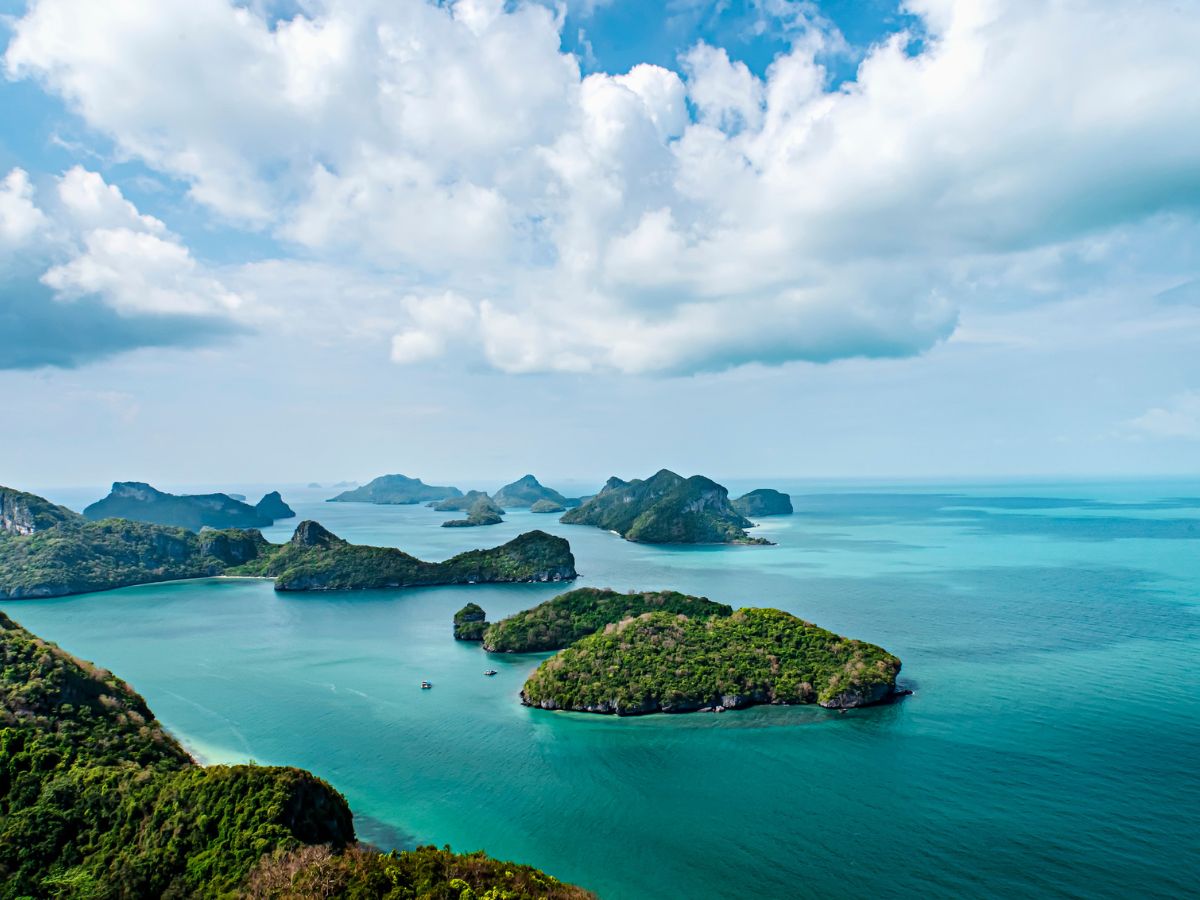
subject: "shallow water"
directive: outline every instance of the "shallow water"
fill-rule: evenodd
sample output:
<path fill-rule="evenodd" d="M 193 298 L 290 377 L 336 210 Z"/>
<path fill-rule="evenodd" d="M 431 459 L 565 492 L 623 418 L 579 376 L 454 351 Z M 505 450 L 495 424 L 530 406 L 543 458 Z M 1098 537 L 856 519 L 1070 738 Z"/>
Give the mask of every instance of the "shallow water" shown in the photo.
<path fill-rule="evenodd" d="M 1176 897 L 1193 893 L 1200 870 L 1200 616 L 1200 483 L 919 486 L 788 485 L 799 514 L 762 522 L 775 547 L 654 548 L 519 510 L 489 529 L 440 529 L 444 514 L 423 508 L 321 503 L 327 491 L 283 491 L 297 511 L 355 542 L 389 544 L 429 559 L 500 542 L 536 526 L 570 539 L 583 585 L 681 589 L 731 603 L 781 607 L 843 634 L 880 644 L 904 659 L 901 681 L 917 692 L 896 705 L 837 714 L 812 708 L 760 708 L 717 715 L 616 719 L 524 709 L 515 698 L 524 677 L 544 656 L 491 656 L 451 638 L 450 616 L 471 599 L 494 619 L 551 598 L 561 585 L 480 586 L 312 595 L 276 595 L 267 581 L 222 579 L 133 588 L 75 598 L 4 603 L 4 610 L 34 631 L 130 680 L 169 728 L 208 760 L 293 764 L 314 770 L 348 796 L 363 836 L 386 846 L 433 842 L 531 863 L 610 898 L 906 896 Z M 104 492 L 50 494 L 76 508 Z M 268 532 L 282 540 L 297 519 Z"/>

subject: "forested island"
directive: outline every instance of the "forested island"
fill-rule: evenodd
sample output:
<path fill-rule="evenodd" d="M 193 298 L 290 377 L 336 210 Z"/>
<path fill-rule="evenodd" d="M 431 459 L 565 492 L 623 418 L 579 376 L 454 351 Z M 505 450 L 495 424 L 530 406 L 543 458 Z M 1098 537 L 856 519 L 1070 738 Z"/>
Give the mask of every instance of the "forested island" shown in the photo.
<path fill-rule="evenodd" d="M 255 507 L 223 493 L 196 495 L 175 495 L 160 491 L 148 484 L 139 482 L 114 482 L 108 496 L 83 509 L 83 517 L 92 521 L 114 518 L 180 527 L 198 531 L 202 528 L 251 528 L 268 527 L 278 519 L 295 517 L 295 512 L 285 504 L 278 491 L 267 493 Z"/>
<path fill-rule="evenodd" d="M 392 474 L 377 477 L 365 485 L 341 493 L 331 498 L 326 502 L 361 502 L 392 505 L 405 505 L 442 500 L 449 497 L 459 497 L 463 493 L 456 487 L 427 485 L 418 478 L 412 478 L 399 474 Z"/>
<path fill-rule="evenodd" d="M 744 516 L 765 516 L 790 515 L 794 512 L 790 496 L 774 489 L 764 488 L 754 490 L 731 501 L 732 507 Z"/>
<path fill-rule="evenodd" d="M 442 527 L 470 527 L 500 524 L 503 520 L 504 511 L 485 495 L 474 500 L 467 509 L 467 515 L 464 519 L 450 520 L 442 523 Z"/>
<path fill-rule="evenodd" d="M 579 588 L 490 625 L 482 636 L 484 649 L 495 652 L 539 652 L 560 649 L 613 623 L 648 612 L 667 612 L 701 619 L 716 615 L 731 615 L 732 607 L 703 598 L 670 591 L 620 593 L 611 589 Z"/>
<path fill-rule="evenodd" d="M 545 487 L 531 473 L 499 489 L 492 498 L 501 508 L 516 508 L 531 507 L 542 500 L 564 508 L 580 505 L 578 500 L 567 498 L 555 490 Z"/>
<path fill-rule="evenodd" d="M 526 682 L 521 693 L 522 703 L 542 708 L 625 715 L 739 708 L 757 704 L 812 704 L 843 709 L 887 701 L 893 697 L 901 660 L 874 645 L 844 638 L 780 610 L 747 608 L 728 614 L 702 618 L 667 612 L 648 612 L 613 623 L 581 639 L 541 664 Z"/>
<path fill-rule="evenodd" d="M 270 549 L 245 564 L 227 569 L 226 574 L 274 577 L 277 591 L 337 590 L 410 587 L 458 584 L 566 581 L 577 577 L 568 541 L 539 531 L 528 532 L 499 547 L 460 553 L 443 562 L 425 562 L 394 548 L 350 544 L 313 521 L 302 522 L 289 542 L 281 546 L 269 545 Z"/>
<path fill-rule="evenodd" d="M 478 604 L 468 603 L 453 616 L 453 635 L 456 640 L 469 641 L 481 641 L 488 626 L 486 619 L 486 612 Z"/>
<path fill-rule="evenodd" d="M 0 612 L 0 898 L 54 897 L 345 897 L 429 900 L 476 897 L 582 900 L 593 895 L 528 866 L 494 860 L 481 853 L 461 855 L 427 845 L 411 851 L 383 853 L 357 842 L 352 814 L 343 797 L 326 782 L 301 769 L 258 765 L 200 767 L 156 720 L 143 698 L 116 677 L 36 637 Z"/>
<path fill-rule="evenodd" d="M 625 482 L 616 477 L 610 478 L 601 491 L 577 508 L 568 511 L 561 518 L 562 523 L 589 525 L 616 532 L 627 540 L 649 543 L 717 543 L 768 544 L 766 540 L 752 537 L 745 531 L 754 525 L 731 505 L 726 488 L 703 476 L 684 478 L 664 468 L 649 479 Z"/>
<path fill-rule="evenodd" d="M 422 561 L 397 549 L 350 544 L 310 520 L 300 523 L 289 542 L 281 545 L 269 543 L 257 529 L 205 529 L 198 534 L 186 529 L 118 519 L 90 522 L 78 514 L 31 494 L 0 487 L 0 600 L 62 596 L 140 584 L 226 574 L 274 577 L 276 590 L 328 590 L 478 583 L 563 581 L 577 577 L 568 541 L 539 531 L 530 531 L 501 546 L 462 553 L 440 563 Z"/>

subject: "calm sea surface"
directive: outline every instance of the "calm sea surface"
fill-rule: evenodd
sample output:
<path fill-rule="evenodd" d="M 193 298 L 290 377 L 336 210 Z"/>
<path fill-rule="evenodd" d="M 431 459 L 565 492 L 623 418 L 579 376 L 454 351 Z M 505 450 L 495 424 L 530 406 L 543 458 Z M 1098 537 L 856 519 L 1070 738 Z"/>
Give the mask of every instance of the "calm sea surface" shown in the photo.
<path fill-rule="evenodd" d="M 759 708 L 740 712 L 620 719 L 528 710 L 516 701 L 522 681 L 544 656 L 491 656 L 451 639 L 451 614 L 472 599 L 496 619 L 553 597 L 562 586 L 489 586 L 278 596 L 267 581 L 216 579 L 3 606 L 21 624 L 131 681 L 169 728 L 207 760 L 290 764 L 314 770 L 347 795 L 363 836 L 385 847 L 437 842 L 532 864 L 612 898 L 884 897 L 1177 897 L 1197 894 L 1200 852 L 1200 483 L 1143 483 L 871 487 L 788 484 L 798 515 L 766 520 L 757 532 L 779 543 L 772 547 L 654 548 L 519 510 L 489 529 L 441 529 L 445 515 L 425 508 L 320 503 L 331 491 L 283 490 L 295 510 L 354 542 L 393 545 L 428 559 L 499 543 L 536 526 L 570 539 L 583 585 L 677 589 L 732 603 L 783 608 L 842 634 L 878 643 L 903 658 L 902 682 L 917 692 L 897 705 L 838 714 L 810 708 Z M 77 509 L 105 491 L 48 492 Z M 267 534 L 284 540 L 298 520 L 288 520 Z"/>

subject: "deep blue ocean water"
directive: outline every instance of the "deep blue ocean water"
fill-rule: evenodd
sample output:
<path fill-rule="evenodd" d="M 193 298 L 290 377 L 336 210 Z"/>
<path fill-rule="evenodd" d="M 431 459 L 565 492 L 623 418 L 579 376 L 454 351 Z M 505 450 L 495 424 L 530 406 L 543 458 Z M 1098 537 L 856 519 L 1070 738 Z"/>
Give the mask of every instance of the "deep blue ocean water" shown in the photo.
<path fill-rule="evenodd" d="M 515 510 L 498 527 L 442 530 L 444 515 L 425 508 L 320 503 L 330 491 L 284 490 L 297 512 L 356 542 L 394 545 L 427 559 L 496 544 L 536 526 L 570 539 L 583 585 L 677 589 L 740 605 L 778 606 L 845 635 L 878 643 L 904 659 L 901 681 L 916 692 L 898 704 L 840 714 L 809 708 L 762 708 L 728 713 L 619 719 L 525 709 L 515 697 L 524 677 L 544 656 L 490 656 L 451 638 L 450 615 L 472 599 L 494 620 L 552 597 L 561 585 L 488 586 L 277 596 L 267 581 L 220 579 L 134 588 L 74 598 L 4 603 L 4 611 L 43 636 L 118 673 L 144 694 L 161 720 L 204 759 L 297 765 L 314 770 L 348 796 L 362 836 L 388 847 L 432 842 L 531 863 L 610 898 L 879 897 L 1178 897 L 1196 894 L 1200 854 L 1200 483 L 1148 482 L 917 486 L 788 483 L 797 515 L 761 520 L 773 547 L 666 548 L 632 544 L 601 531 Z M 46 492 L 77 509 L 104 490 Z M 287 538 L 297 519 L 268 531 L 273 540 Z"/>

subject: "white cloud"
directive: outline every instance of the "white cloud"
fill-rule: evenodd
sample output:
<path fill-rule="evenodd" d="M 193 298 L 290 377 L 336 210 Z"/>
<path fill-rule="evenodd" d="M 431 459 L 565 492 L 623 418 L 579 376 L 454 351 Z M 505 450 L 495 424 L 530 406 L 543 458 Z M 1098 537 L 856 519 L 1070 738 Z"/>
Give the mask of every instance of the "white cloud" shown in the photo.
<path fill-rule="evenodd" d="M 297 17 L 271 25 L 251 9 L 223 0 L 163 0 L 155 4 L 36 0 L 16 26 L 5 60 L 12 77 L 36 77 L 129 154 L 190 184 L 193 197 L 220 215 L 267 229 L 320 261 L 397 283 L 392 359 L 409 364 L 452 353 L 475 353 L 502 370 L 686 372 L 748 363 L 918 354 L 952 333 L 961 305 L 980 290 L 1028 300 L 1061 294 L 1081 267 L 1060 262 L 1040 268 L 1037 286 L 1021 282 L 1032 257 L 1080 257 L 1087 246 L 1092 270 L 1107 265 L 1106 234 L 1138 230 L 1149 217 L 1171 212 L 1193 220 L 1200 205 L 1200 10 L 1194 2 L 1148 6 L 1134 0 L 1016 3 L 909 0 L 928 32 L 917 56 L 903 34 L 865 53 L 855 82 L 831 91 L 818 59 L 838 43 L 808 3 L 768 2 L 796 43 L 759 78 L 720 48 L 698 45 L 681 60 L 682 75 L 652 65 L 581 78 L 577 62 L 560 48 L 561 14 L 542 6 L 471 0 L 440 6 L 417 0 L 312 0 Z M 153 244 L 150 225 L 108 221 L 60 278 L 65 290 L 100 284 L 119 305 L 120 254 L 140 254 L 179 304 L 226 303 L 181 257 Z M 78 186 L 101 216 L 121 215 L 111 198 Z M 453 327 L 429 310 L 457 310 Z"/>
<path fill-rule="evenodd" d="M 192 257 L 191 252 L 154 217 L 143 214 L 99 174 L 76 166 L 59 177 L 56 191 L 44 209 L 36 204 L 32 181 L 22 169 L 12 169 L 0 184 L 0 269 L 40 272 L 40 281 L 55 292 L 55 298 L 65 303 L 93 296 L 121 314 L 158 313 L 228 316 L 241 305 L 241 298 Z"/>
<path fill-rule="evenodd" d="M 0 183 L 0 250 L 15 248 L 24 243 L 48 224 L 47 217 L 34 203 L 34 190 L 27 173 L 23 169 L 13 168 Z"/>
<path fill-rule="evenodd" d="M 1166 405 L 1152 408 L 1128 423 L 1133 429 L 1146 435 L 1161 438 L 1178 438 L 1200 440 L 1200 391 L 1194 390 L 1184 392 L 1176 396 Z"/>

